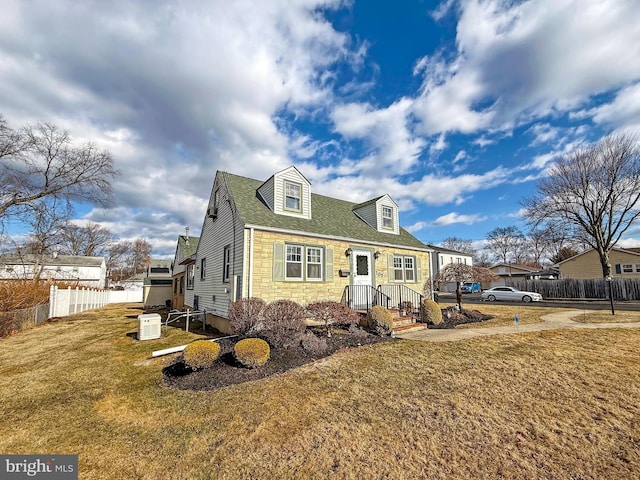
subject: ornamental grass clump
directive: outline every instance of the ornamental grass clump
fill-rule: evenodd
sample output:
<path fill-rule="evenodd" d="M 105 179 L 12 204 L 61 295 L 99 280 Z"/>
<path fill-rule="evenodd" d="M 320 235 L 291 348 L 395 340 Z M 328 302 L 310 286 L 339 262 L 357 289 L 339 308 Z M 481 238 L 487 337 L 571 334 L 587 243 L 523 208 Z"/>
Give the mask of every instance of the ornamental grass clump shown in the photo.
<path fill-rule="evenodd" d="M 211 367 L 218 358 L 219 358 L 221 351 L 220 345 L 218 343 L 205 340 L 197 340 L 187 345 L 183 352 L 183 358 L 185 365 L 194 370 L 199 370 Z"/>
<path fill-rule="evenodd" d="M 434 325 L 439 325 L 443 323 L 443 318 L 441 309 L 438 303 L 430 299 L 424 299 L 421 305 L 421 315 L 424 322 L 430 323 Z"/>
<path fill-rule="evenodd" d="M 368 328 L 375 332 L 377 335 L 383 336 L 391 334 L 393 326 L 393 318 L 391 312 L 387 309 L 381 306 L 374 306 L 369 311 L 367 315 L 367 322 Z"/>
<path fill-rule="evenodd" d="M 269 345 L 265 340 L 257 338 L 247 338 L 236 343 L 234 347 L 234 357 L 238 363 L 247 368 L 255 368 L 263 365 L 270 359 L 270 349 Z"/>

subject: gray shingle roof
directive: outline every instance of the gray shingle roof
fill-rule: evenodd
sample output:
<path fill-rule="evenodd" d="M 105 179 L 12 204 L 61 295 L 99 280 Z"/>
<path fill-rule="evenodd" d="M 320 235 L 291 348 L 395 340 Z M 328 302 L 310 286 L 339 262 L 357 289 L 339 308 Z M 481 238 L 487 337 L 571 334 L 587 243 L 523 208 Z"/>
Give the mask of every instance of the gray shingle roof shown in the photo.
<path fill-rule="evenodd" d="M 356 216 L 353 211 L 355 207 L 363 205 L 311 193 L 312 218 L 310 220 L 276 214 L 269 209 L 261 200 L 257 194 L 257 190 L 264 182 L 223 172 L 220 172 L 226 182 L 234 200 L 239 214 L 245 224 L 249 225 L 294 231 L 303 233 L 337 237 L 366 242 L 430 250 L 427 246 L 401 227 L 399 235 L 377 231 Z"/>
<path fill-rule="evenodd" d="M 12 254 L 4 254 L 0 256 L 0 265 L 24 265 L 33 264 L 39 261 L 44 264 L 50 266 L 101 266 L 105 260 L 103 257 L 85 256 L 57 255 L 58 256 L 47 255 L 43 257 L 29 254 L 22 255 Z"/>
<path fill-rule="evenodd" d="M 180 235 L 178 241 L 181 247 L 183 258 L 189 257 L 196 252 L 199 241 L 199 237 L 191 236 L 187 237 L 183 235 Z"/>

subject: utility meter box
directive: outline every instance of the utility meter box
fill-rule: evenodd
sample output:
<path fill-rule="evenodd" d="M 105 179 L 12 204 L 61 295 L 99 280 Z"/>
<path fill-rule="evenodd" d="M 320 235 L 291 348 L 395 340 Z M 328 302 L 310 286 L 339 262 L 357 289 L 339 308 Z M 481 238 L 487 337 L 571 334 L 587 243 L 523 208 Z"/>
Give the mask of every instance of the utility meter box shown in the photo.
<path fill-rule="evenodd" d="M 138 316 L 138 340 L 149 340 L 161 338 L 161 318 L 159 314 L 155 313 L 149 314 L 142 314 Z"/>

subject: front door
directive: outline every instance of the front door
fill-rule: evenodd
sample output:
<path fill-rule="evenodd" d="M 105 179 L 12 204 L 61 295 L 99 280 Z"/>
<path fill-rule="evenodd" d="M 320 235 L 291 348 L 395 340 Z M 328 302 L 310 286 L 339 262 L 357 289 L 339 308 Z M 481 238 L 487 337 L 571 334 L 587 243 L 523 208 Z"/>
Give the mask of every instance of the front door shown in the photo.
<path fill-rule="evenodd" d="M 357 310 L 366 310 L 371 306 L 373 297 L 372 292 L 373 278 L 371 260 L 371 252 L 367 251 L 363 251 L 353 250 L 352 256 L 353 262 L 352 268 L 353 302 L 353 308 Z"/>

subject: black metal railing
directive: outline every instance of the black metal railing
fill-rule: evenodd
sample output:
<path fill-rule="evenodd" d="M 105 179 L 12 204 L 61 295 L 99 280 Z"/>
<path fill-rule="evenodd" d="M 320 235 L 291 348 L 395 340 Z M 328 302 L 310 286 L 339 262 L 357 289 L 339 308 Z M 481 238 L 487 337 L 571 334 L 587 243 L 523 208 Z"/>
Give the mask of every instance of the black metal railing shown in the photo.
<path fill-rule="evenodd" d="M 417 319 L 421 319 L 421 311 L 420 307 L 424 299 L 424 295 L 402 284 L 383 284 L 378 285 L 377 290 L 389 299 L 389 308 L 395 308 L 407 314 L 414 315 Z"/>
<path fill-rule="evenodd" d="M 372 306 L 381 305 L 387 308 L 392 308 L 391 299 L 378 289 L 368 285 L 349 285 L 344 288 L 341 301 L 344 304 L 355 310 L 360 310 L 369 311 Z"/>

